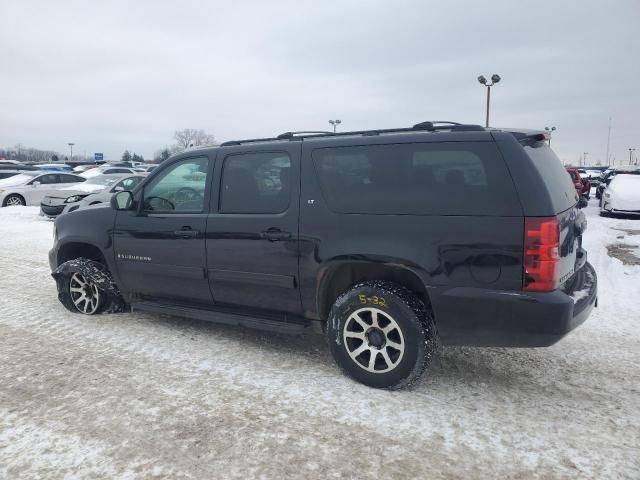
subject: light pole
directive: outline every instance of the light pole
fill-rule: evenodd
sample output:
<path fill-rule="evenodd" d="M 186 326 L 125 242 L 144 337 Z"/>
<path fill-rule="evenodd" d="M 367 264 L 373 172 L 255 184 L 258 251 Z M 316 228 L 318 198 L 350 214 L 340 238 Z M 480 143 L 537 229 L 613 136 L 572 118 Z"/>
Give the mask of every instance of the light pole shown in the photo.
<path fill-rule="evenodd" d="M 337 119 L 335 120 L 329 120 L 329 122 L 333 127 L 333 132 L 336 133 L 336 129 L 339 124 L 341 124 L 341 120 Z"/>
<path fill-rule="evenodd" d="M 637 149 L 633 148 L 629 148 L 629 165 L 632 165 L 633 163 L 633 152 Z"/>
<path fill-rule="evenodd" d="M 545 127 L 545 131 L 549 132 L 549 147 L 551 144 L 551 133 L 555 131 L 556 129 L 556 127 L 554 126 L 550 127 Z"/>
<path fill-rule="evenodd" d="M 73 157 L 73 146 L 76 144 L 69 142 L 68 144 L 70 147 L 70 154 L 69 161 L 72 161 Z"/>
<path fill-rule="evenodd" d="M 490 95 L 491 87 L 496 84 L 500 82 L 501 78 L 498 74 L 493 74 L 491 78 L 492 83 L 490 84 L 487 83 L 487 79 L 481 74 L 477 79 L 481 84 L 487 87 L 486 115 L 486 119 L 485 126 L 489 128 L 489 121 L 490 99 Z"/>
<path fill-rule="evenodd" d="M 583 159 L 582 159 L 583 161 L 582 166 L 585 166 L 586 164 L 586 158 L 588 154 L 588 152 L 583 152 Z"/>

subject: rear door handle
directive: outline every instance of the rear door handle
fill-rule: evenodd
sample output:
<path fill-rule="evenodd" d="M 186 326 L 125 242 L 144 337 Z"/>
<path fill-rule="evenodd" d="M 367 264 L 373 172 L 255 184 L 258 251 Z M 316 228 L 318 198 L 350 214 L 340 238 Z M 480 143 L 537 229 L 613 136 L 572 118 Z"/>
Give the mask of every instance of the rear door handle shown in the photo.
<path fill-rule="evenodd" d="M 198 236 L 200 232 L 196 230 L 194 230 L 190 227 L 186 226 L 181 229 L 173 232 L 174 236 L 175 236 L 183 238 L 194 238 Z"/>
<path fill-rule="evenodd" d="M 287 239 L 291 238 L 291 233 L 275 228 L 271 228 L 267 230 L 260 233 L 260 237 L 266 239 L 269 241 L 278 241 Z"/>

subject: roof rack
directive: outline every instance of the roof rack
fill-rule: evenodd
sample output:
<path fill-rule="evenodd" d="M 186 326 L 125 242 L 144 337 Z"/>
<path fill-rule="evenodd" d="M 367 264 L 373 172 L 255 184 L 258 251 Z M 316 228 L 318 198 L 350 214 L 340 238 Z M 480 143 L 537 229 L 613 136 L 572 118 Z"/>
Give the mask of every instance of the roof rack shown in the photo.
<path fill-rule="evenodd" d="M 247 143 L 253 143 L 288 140 L 303 140 L 306 138 L 331 137 L 356 136 L 356 135 L 369 136 L 374 136 L 382 134 L 424 131 L 433 132 L 446 130 L 447 131 L 483 131 L 486 129 L 480 125 L 468 124 L 463 124 L 455 122 L 443 121 L 425 121 L 414 125 L 408 128 L 401 128 L 366 130 L 339 132 L 317 131 L 297 131 L 285 132 L 274 137 L 270 138 L 260 138 L 228 141 L 220 144 L 221 147 L 239 145 Z"/>

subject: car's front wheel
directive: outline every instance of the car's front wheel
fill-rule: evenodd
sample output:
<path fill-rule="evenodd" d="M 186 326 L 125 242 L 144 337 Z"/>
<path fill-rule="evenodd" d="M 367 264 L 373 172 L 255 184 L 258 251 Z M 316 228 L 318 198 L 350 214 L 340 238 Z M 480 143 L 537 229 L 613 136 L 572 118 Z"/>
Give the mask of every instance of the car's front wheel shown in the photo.
<path fill-rule="evenodd" d="M 78 271 L 66 273 L 62 278 L 59 295 L 61 303 L 70 311 L 74 313 L 79 313 L 87 315 L 93 315 L 101 313 L 105 310 L 109 303 L 108 295 L 93 281 L 89 277 Z"/>
<path fill-rule="evenodd" d="M 404 287 L 388 282 L 367 282 L 356 286 L 338 298 L 332 308 L 329 317 L 327 327 L 327 340 L 334 358 L 343 371 L 356 380 L 366 385 L 377 388 L 396 389 L 406 386 L 414 381 L 422 374 L 434 352 L 436 345 L 436 332 L 433 319 L 429 311 L 417 296 Z"/>
<path fill-rule="evenodd" d="M 3 206 L 25 206 L 26 204 L 25 200 L 21 195 L 15 194 L 9 194 L 5 199 L 3 203 Z"/>

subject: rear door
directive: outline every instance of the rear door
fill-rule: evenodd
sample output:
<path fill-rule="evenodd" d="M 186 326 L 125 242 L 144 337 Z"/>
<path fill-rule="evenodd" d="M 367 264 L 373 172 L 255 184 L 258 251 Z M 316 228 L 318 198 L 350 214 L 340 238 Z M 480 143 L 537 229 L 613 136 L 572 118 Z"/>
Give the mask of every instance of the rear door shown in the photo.
<path fill-rule="evenodd" d="M 298 281 L 298 215 L 300 142 L 289 142 L 278 145 L 267 145 L 247 147 L 229 147 L 220 149 L 216 169 L 216 184 L 219 188 L 219 193 L 212 201 L 212 206 L 207 225 L 207 268 L 212 295 L 217 304 L 240 309 L 255 309 L 295 313 L 301 313 L 301 308 Z"/>
<path fill-rule="evenodd" d="M 212 162 L 205 153 L 176 160 L 165 166 L 137 193 L 136 198 L 140 203 L 138 211 L 118 211 L 113 237 L 116 264 L 125 289 L 137 296 L 160 300 L 166 299 L 205 304 L 211 303 L 211 296 L 205 274 L 205 236 L 212 169 Z"/>

